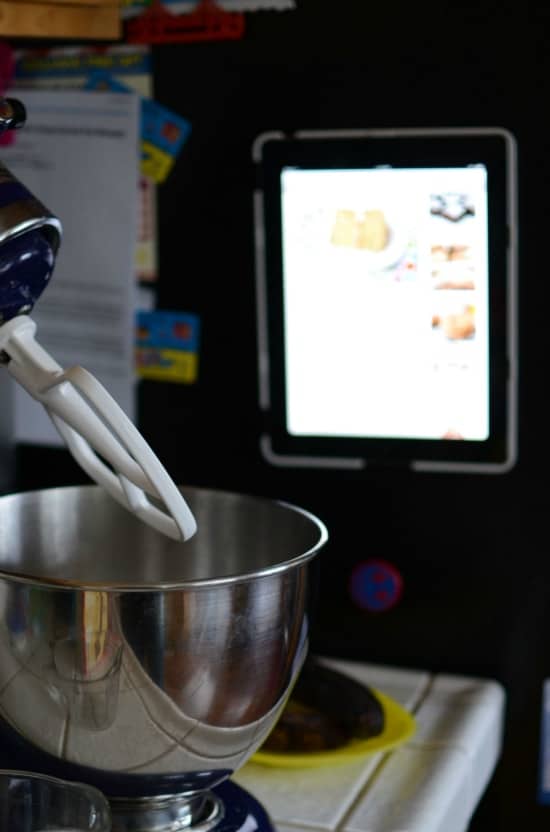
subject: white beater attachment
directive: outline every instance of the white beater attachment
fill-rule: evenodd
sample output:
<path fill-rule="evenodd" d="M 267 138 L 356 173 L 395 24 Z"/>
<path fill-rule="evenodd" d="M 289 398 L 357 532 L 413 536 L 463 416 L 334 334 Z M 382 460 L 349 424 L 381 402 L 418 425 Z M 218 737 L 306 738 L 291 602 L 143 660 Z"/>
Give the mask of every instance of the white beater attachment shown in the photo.
<path fill-rule="evenodd" d="M 41 403 L 73 456 L 86 473 L 126 508 L 158 531 L 175 540 L 187 540 L 197 531 L 196 521 L 180 491 L 138 430 L 112 397 L 92 374 L 78 366 L 65 370 L 35 341 L 36 323 L 26 315 L 18 315 L 0 327 L 0 350 L 9 372 L 33 398 Z M 162 502 L 167 511 L 152 505 L 147 494 Z"/>

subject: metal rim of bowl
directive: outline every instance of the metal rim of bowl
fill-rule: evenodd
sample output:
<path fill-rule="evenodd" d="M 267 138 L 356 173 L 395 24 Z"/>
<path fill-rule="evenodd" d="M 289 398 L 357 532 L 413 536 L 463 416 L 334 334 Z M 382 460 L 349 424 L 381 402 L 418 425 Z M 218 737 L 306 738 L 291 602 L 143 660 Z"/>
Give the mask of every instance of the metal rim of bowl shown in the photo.
<path fill-rule="evenodd" d="M 298 514 L 307 519 L 317 528 L 319 535 L 317 542 L 307 550 L 286 560 L 254 571 L 217 577 L 189 579 L 178 581 L 141 582 L 137 583 L 124 581 L 96 582 L 86 582 L 73 579 L 61 579 L 8 570 L 0 566 L 0 578 L 22 584 L 67 591 L 98 591 L 116 594 L 120 592 L 162 592 L 187 589 L 198 590 L 239 583 L 250 582 L 291 570 L 304 564 L 313 558 L 329 539 L 328 531 L 324 523 L 312 513 L 290 502 L 235 492 L 218 492 L 241 498 L 269 502 Z M 0 500 L 26 495 L 29 498 L 44 491 L 64 490 L 60 489 L 40 489 L 3 495 Z M 85 485 L 83 486 L 70 486 L 66 488 L 89 488 L 95 490 L 101 490 L 97 485 Z M 198 491 L 211 490 L 198 488 Z"/>

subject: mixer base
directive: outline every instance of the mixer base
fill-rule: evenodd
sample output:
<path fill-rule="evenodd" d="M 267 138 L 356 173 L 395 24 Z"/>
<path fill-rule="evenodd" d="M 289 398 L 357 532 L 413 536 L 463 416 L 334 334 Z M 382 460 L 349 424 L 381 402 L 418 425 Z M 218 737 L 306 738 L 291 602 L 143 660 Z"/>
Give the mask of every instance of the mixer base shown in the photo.
<path fill-rule="evenodd" d="M 112 832 L 197 832 L 276 832 L 265 810 L 255 798 L 241 787 L 227 780 L 215 789 L 194 795 L 164 795 L 157 797 L 110 799 L 112 817 Z"/>
<path fill-rule="evenodd" d="M 209 782 L 217 782 L 231 773 L 226 770 L 212 770 L 207 778 L 203 777 L 204 790 L 196 792 L 197 779 L 196 774 L 174 776 L 120 775 L 67 763 L 37 748 L 24 738 L 4 720 L 0 718 L 0 767 L 42 773 L 53 777 L 87 783 L 100 790 L 108 799 L 113 817 L 112 832 L 233 832 L 276 832 L 265 810 L 255 798 L 240 786 L 226 779 L 209 789 Z M 122 796 L 113 799 L 113 793 Z"/>

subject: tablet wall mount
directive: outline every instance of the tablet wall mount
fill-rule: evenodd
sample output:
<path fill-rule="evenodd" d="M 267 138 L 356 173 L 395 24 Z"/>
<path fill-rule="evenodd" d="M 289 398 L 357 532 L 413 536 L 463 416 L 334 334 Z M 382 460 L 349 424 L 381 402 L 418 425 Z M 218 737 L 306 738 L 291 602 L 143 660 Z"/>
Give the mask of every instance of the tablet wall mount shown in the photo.
<path fill-rule="evenodd" d="M 505 128 L 469 128 L 391 129 L 278 132 L 261 133 L 252 148 L 257 177 L 254 197 L 258 340 L 259 396 L 263 419 L 262 454 L 271 465 L 360 470 L 382 467 L 473 473 L 501 473 L 511 470 L 517 458 L 517 227 L 516 142 Z"/>

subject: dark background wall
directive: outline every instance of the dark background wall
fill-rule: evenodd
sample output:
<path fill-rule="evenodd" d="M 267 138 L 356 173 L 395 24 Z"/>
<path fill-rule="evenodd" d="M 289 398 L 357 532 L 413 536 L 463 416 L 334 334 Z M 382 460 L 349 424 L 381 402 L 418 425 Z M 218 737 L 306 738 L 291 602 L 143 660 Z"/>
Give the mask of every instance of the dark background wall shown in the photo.
<path fill-rule="evenodd" d="M 550 809 L 536 806 L 541 681 L 550 673 L 550 561 L 547 543 L 548 460 L 546 388 L 548 355 L 547 183 L 549 179 L 547 124 L 550 58 L 544 42 L 550 31 L 550 13 L 521 4 L 441 5 L 428 10 L 413 4 L 299 0 L 296 12 L 249 14 L 243 41 L 154 47 L 156 100 L 191 120 L 193 132 L 168 180 L 160 188 L 160 275 L 157 306 L 197 312 L 203 328 L 199 384 L 190 388 L 149 382 L 139 385 L 140 427 L 176 480 L 185 483 L 267 495 L 293 501 L 317 513 L 329 527 L 331 542 L 316 565 L 317 592 L 313 612 L 313 649 L 329 654 L 370 661 L 495 678 L 504 684 L 509 695 L 504 753 L 496 775 L 476 815 L 472 829 L 511 830 L 524 822 L 531 830 L 548 828 Z M 260 419 L 257 407 L 251 142 L 259 132 L 270 129 L 408 126 L 494 126 L 508 127 L 518 139 L 520 202 L 520 364 L 519 463 L 509 475 L 491 476 L 367 472 L 360 474 L 274 470 L 261 461 L 258 449 Z M 401 604 L 382 615 L 367 614 L 353 605 L 347 590 L 353 564 L 372 556 L 390 559 L 403 575 L 405 590 Z M 85 481 L 65 452 L 20 448 L 17 486 L 22 489 Z"/>

